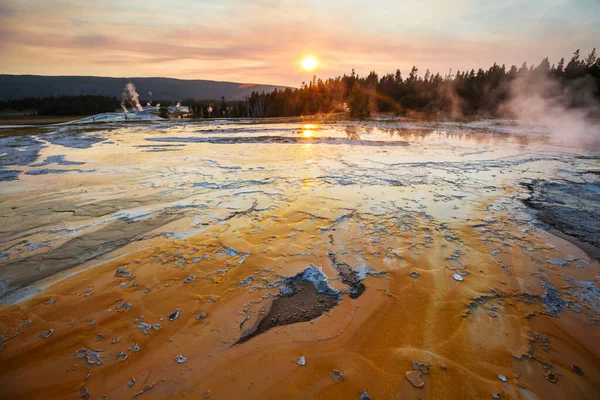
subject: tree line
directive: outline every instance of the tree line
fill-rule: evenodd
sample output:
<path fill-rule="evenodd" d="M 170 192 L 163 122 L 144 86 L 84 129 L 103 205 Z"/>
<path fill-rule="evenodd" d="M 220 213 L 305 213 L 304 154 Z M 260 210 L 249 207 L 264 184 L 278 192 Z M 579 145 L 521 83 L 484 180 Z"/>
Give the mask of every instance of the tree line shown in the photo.
<path fill-rule="evenodd" d="M 8 110 L 17 111 L 47 116 L 64 116 L 89 115 L 112 111 L 120 107 L 120 102 L 116 97 L 112 97 L 96 95 L 66 96 L 52 96 L 46 97 L 0 100 L 0 110 Z"/>
<path fill-rule="evenodd" d="M 31 98 L 0 100 L 0 111 L 15 111 L 46 116 L 67 116 L 90 115 L 121 110 L 121 100 L 115 97 L 96 95 L 65 95 L 61 96 L 54 96 Z M 249 101 L 226 101 L 223 96 L 220 101 L 203 101 L 192 99 L 188 99 L 178 102 L 167 100 L 153 100 L 152 105 L 160 105 L 160 111 L 164 117 L 168 117 L 168 107 L 178 104 L 190 107 L 190 116 L 194 118 L 223 118 L 248 117 L 247 105 Z M 145 100 L 139 100 L 142 105 L 151 104 Z"/>
<path fill-rule="evenodd" d="M 297 116 L 321 113 L 325 114 L 349 110 L 351 118 L 364 118 L 375 112 L 392 112 L 398 114 L 410 114 L 414 112 L 430 115 L 464 116 L 473 115 L 498 116 L 502 110 L 500 106 L 514 94 L 514 83 L 520 80 L 529 81 L 529 89 L 539 89 L 546 96 L 553 96 L 555 92 L 568 90 L 590 93 L 596 100 L 600 99 L 600 62 L 595 49 L 586 57 L 582 58 L 578 49 L 567 64 L 563 57 L 556 65 L 552 65 L 546 57 L 537 66 L 524 63 L 519 67 L 494 64 L 486 70 L 482 69 L 451 72 L 443 76 L 438 73 L 434 75 L 428 70 L 421 76 L 414 65 L 407 77 L 403 77 L 400 70 L 380 76 L 374 70 L 364 77 L 360 77 L 352 70 L 351 74 L 323 80 L 314 77 L 307 85 L 304 81 L 299 89 L 274 90 L 270 93 L 252 93 L 247 100 L 247 112 L 249 117 Z M 580 106 L 577 99 L 585 97 L 572 95 L 566 107 Z M 532 86 L 543 86 L 546 81 L 554 84 L 537 88 Z"/>
<path fill-rule="evenodd" d="M 280 117 L 349 112 L 352 118 L 365 118 L 375 112 L 387 112 L 402 115 L 417 113 L 435 116 L 464 116 L 475 115 L 498 116 L 502 114 L 502 105 L 514 95 L 515 82 L 523 82 L 527 91 L 539 91 L 545 96 L 559 96 L 569 91 L 566 107 L 581 107 L 583 99 L 590 97 L 600 100 L 600 62 L 595 49 L 586 57 L 582 57 L 578 49 L 567 63 L 563 57 L 557 64 L 551 64 L 546 57 L 537 65 L 506 66 L 494 63 L 489 69 L 468 70 L 451 72 L 443 76 L 426 71 L 422 76 L 414 65 L 407 77 L 403 77 L 400 70 L 381 76 L 373 71 L 363 78 L 354 72 L 325 80 L 314 78 L 308 83 L 303 82 L 300 88 L 277 90 L 267 93 L 252 92 L 244 101 L 227 101 L 223 97 L 218 101 L 185 99 L 179 103 L 190 108 L 190 116 L 194 118 L 247 118 Z M 81 96 L 58 96 L 0 101 L 0 110 L 32 110 L 41 115 L 89 115 L 118 110 L 120 102 L 116 97 L 85 95 Z M 161 115 L 167 116 L 166 106 L 173 105 L 172 101 L 156 101 L 152 104 L 162 104 Z"/>

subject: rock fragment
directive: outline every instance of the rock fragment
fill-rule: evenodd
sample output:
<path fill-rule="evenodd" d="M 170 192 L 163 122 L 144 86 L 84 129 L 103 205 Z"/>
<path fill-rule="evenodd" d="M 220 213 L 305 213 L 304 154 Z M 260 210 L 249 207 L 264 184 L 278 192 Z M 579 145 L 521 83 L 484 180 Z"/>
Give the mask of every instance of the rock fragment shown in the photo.
<path fill-rule="evenodd" d="M 367 392 L 366 390 L 361 390 L 360 395 L 360 400 L 371 400 L 371 398 Z"/>
<path fill-rule="evenodd" d="M 115 276 L 122 278 L 126 278 L 131 276 L 132 275 L 132 271 L 128 271 L 127 268 L 126 264 L 125 266 L 118 267 L 115 273 Z"/>
<path fill-rule="evenodd" d="M 342 296 L 340 292 L 330 286 L 327 277 L 318 266 L 311 265 L 311 267 L 292 277 L 285 278 L 284 286 L 280 288 L 280 293 L 275 296 L 270 309 L 267 314 L 261 316 L 257 323 L 242 332 L 240 339 L 234 344 L 240 344 L 276 326 L 280 326 L 307 321 L 311 321 L 338 305 Z"/>
<path fill-rule="evenodd" d="M 105 362 L 101 359 L 100 355 L 95 352 L 91 351 L 89 351 L 86 349 L 80 349 L 75 352 L 75 357 L 78 359 L 86 359 L 87 364 L 90 365 L 101 365 Z"/>
<path fill-rule="evenodd" d="M 117 309 L 125 308 L 123 309 L 128 310 L 132 307 L 129 303 L 122 300 L 118 302 L 117 303 L 115 307 Z"/>
<path fill-rule="evenodd" d="M 297 364 L 302 366 L 306 365 L 306 360 L 304 356 L 302 356 L 297 360 Z"/>
<path fill-rule="evenodd" d="M 571 365 L 571 369 L 575 372 L 580 375 L 583 375 L 583 371 L 579 366 L 575 365 Z"/>
<path fill-rule="evenodd" d="M 50 337 L 54 332 L 54 328 L 53 330 L 52 328 L 48 330 L 43 332 L 40 336 L 43 339 Z"/>
<path fill-rule="evenodd" d="M 339 383 L 345 379 L 344 375 L 339 371 L 334 369 L 329 375 L 331 378 L 335 383 Z"/>
<path fill-rule="evenodd" d="M 169 320 L 172 321 L 178 318 L 180 314 L 181 310 L 180 309 L 176 309 L 175 311 L 171 313 L 168 317 Z"/>
<path fill-rule="evenodd" d="M 185 363 L 187 360 L 187 358 L 181 355 L 179 355 L 175 357 L 175 361 L 180 364 Z"/>
<path fill-rule="evenodd" d="M 462 281 L 464 280 L 462 276 L 459 274 L 455 273 L 454 275 L 453 273 L 453 278 L 457 281 Z"/>
<path fill-rule="evenodd" d="M 425 364 L 416 361 L 412 361 L 411 363 L 415 371 L 418 371 L 424 374 L 428 374 L 429 372 L 429 366 Z"/>
<path fill-rule="evenodd" d="M 415 387 L 420 388 L 424 387 L 425 383 L 422 379 L 421 377 L 421 373 L 422 372 L 413 370 L 407 372 L 406 375 L 407 380 Z"/>
<path fill-rule="evenodd" d="M 503 375 L 498 375 L 498 378 L 503 382 L 507 382 L 507 378 Z"/>
<path fill-rule="evenodd" d="M 543 375 L 547 380 L 553 383 L 556 383 L 558 379 L 558 378 L 555 373 L 551 371 L 548 371 L 543 374 Z"/>

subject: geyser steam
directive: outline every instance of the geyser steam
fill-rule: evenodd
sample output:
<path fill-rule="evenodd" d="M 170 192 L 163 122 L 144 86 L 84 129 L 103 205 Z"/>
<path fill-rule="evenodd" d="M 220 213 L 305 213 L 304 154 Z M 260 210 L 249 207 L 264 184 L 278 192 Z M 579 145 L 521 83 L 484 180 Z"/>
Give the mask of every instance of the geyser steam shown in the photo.
<path fill-rule="evenodd" d="M 136 91 L 136 89 L 133 83 L 130 82 L 125 85 L 122 94 L 121 106 L 124 112 L 128 112 L 126 105 L 129 101 L 135 107 L 137 111 L 142 111 L 143 109 L 139 101 L 139 95 Z"/>
<path fill-rule="evenodd" d="M 557 79 L 542 71 L 531 71 L 518 77 L 510 85 L 510 99 L 500 106 L 500 112 L 516 118 L 521 121 L 539 124 L 547 128 L 551 134 L 554 141 L 562 145 L 582 146 L 594 150 L 600 148 L 600 122 L 598 118 L 598 111 L 600 107 L 591 90 L 594 85 L 588 82 L 589 77 L 577 79 L 567 84 L 560 84 Z"/>

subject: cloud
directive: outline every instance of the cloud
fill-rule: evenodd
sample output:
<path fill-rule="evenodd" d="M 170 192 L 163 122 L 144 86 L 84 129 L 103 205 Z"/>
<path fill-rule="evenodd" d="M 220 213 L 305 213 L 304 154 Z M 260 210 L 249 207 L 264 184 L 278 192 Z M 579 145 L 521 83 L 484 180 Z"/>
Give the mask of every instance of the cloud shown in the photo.
<path fill-rule="evenodd" d="M 150 0 L 134 5 L 126 2 L 111 0 L 96 2 L 69 0 L 51 0 L 44 2 L 21 0 L 17 2 L 6 1 L 1 7 L 11 11 L 0 14 L 0 73 L 83 74 L 127 76 L 138 75 L 204 79 L 220 79 L 294 85 L 311 77 L 299 70 L 298 62 L 305 54 L 315 54 L 321 61 L 320 76 L 332 76 L 355 69 L 362 75 L 374 69 L 381 74 L 400 68 L 405 75 L 413 65 L 445 74 L 450 68 L 461 70 L 488 66 L 495 62 L 513 64 L 538 62 L 546 55 L 555 61 L 562 56 L 568 56 L 575 48 L 590 49 L 600 32 L 598 27 L 589 24 L 579 7 L 565 11 L 565 2 L 561 0 L 532 1 L 535 12 L 523 13 L 518 3 L 512 0 L 496 5 L 481 1 L 395 2 L 384 2 L 377 8 L 367 8 L 356 0 L 346 1 L 310 2 L 300 6 L 295 2 L 282 0 L 238 1 L 183 1 L 168 3 Z M 578 24 L 565 19 L 569 12 L 581 19 Z M 600 9 L 594 2 L 588 4 L 588 14 Z M 525 21 L 530 28 L 522 29 L 516 21 Z"/>

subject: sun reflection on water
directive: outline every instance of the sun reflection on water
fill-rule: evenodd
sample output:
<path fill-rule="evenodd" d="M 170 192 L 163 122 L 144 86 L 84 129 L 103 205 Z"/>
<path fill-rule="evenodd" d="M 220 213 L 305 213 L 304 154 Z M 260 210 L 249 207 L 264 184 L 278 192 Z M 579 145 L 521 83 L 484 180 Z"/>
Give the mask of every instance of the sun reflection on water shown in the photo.
<path fill-rule="evenodd" d="M 318 129 L 318 126 L 314 124 L 304 124 L 302 134 L 304 138 L 311 138 L 315 136 L 315 130 Z"/>

